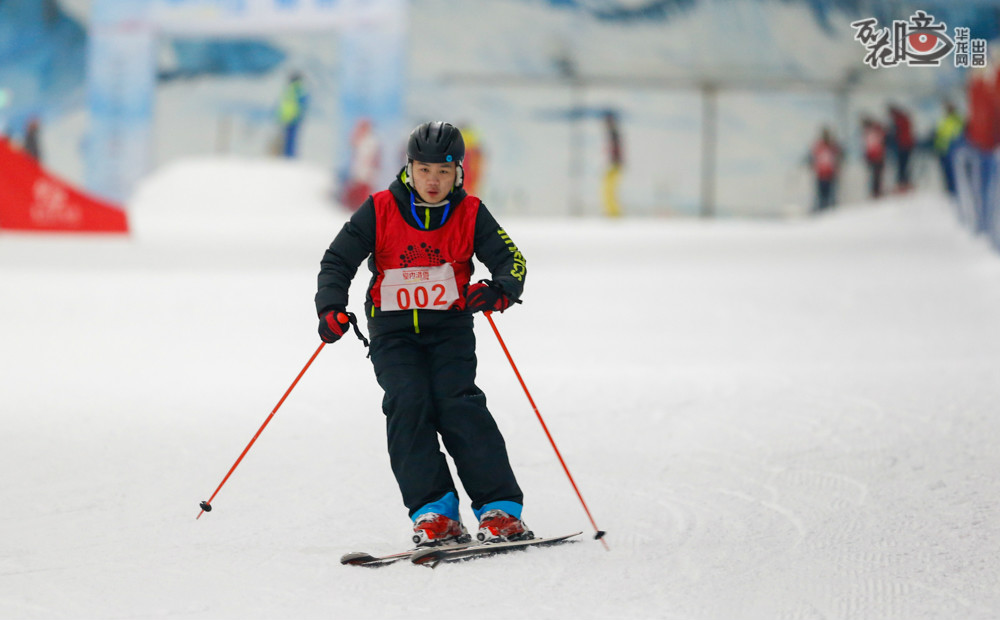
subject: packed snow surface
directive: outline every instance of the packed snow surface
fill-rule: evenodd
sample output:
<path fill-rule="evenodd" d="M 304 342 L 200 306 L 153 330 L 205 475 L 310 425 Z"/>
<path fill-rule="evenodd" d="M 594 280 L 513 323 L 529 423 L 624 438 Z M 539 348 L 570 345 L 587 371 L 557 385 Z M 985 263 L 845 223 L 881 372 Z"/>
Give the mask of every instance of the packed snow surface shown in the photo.
<path fill-rule="evenodd" d="M 215 499 L 215 509 L 196 520 L 199 501 L 207 499 L 319 344 L 312 300 L 320 257 L 348 214 L 327 203 L 324 171 L 290 164 L 203 160 L 171 165 L 146 182 L 129 209 L 135 232 L 128 238 L 0 235 L 0 392 L 3 513 L 0 517 L 0 618 L 384 618 L 969 619 L 1000 617 L 1000 523 L 997 519 L 1000 469 L 1000 256 L 959 228 L 944 198 L 921 195 L 847 206 L 825 217 L 780 221 L 499 219 L 526 255 L 530 270 L 523 303 L 494 318 L 611 551 L 589 538 L 594 532 L 487 323 L 478 320 L 480 381 L 504 435 L 526 497 L 525 520 L 541 536 L 584 530 L 585 542 L 430 569 L 405 564 L 374 570 L 339 565 L 346 551 L 394 552 L 407 547 L 409 523 L 387 464 L 379 389 L 360 342 L 349 337 L 324 349 Z M 366 276 L 361 271 L 351 308 L 359 312 Z"/>

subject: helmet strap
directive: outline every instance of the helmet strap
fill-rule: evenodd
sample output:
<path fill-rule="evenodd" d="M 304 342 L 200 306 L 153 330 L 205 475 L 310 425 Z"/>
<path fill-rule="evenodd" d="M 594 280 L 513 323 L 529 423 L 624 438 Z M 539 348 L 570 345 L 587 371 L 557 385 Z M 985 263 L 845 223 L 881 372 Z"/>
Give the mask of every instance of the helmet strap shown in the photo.
<path fill-rule="evenodd" d="M 412 183 L 413 174 L 413 170 L 412 166 L 413 162 L 412 160 L 408 160 L 404 169 L 403 178 L 403 182 L 410 188 L 411 192 L 416 192 L 415 188 Z"/>

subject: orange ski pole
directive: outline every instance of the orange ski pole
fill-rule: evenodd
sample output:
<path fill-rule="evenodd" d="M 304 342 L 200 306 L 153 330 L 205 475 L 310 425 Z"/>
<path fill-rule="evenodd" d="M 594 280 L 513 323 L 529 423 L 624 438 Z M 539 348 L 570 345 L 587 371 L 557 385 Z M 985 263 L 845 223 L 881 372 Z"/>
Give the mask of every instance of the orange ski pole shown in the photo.
<path fill-rule="evenodd" d="M 319 346 L 299 373 L 271 412 L 230 469 L 209 499 L 200 503 L 201 510 L 195 519 L 199 519 L 203 514 L 212 510 L 211 503 L 258 438 L 301 378 L 316 358 L 325 345 L 325 342 L 321 342 Z"/>
<path fill-rule="evenodd" d="M 529 391 L 516 366 L 508 349 L 497 328 L 489 310 L 483 313 L 488 320 L 499 342 L 539 421 L 555 453 L 595 531 L 594 538 L 600 540 L 606 549 L 610 550 L 607 543 L 604 539 L 606 532 L 599 529 L 586 504 L 570 472 Z"/>

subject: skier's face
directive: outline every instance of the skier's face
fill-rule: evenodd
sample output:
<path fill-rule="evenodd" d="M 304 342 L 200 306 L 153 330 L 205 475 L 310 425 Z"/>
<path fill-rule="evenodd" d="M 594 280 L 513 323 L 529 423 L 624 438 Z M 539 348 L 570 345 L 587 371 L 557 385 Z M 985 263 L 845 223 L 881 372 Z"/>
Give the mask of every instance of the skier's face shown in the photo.
<path fill-rule="evenodd" d="M 412 183 L 419 195 L 425 202 L 434 203 L 444 200 L 454 187 L 456 179 L 457 168 L 455 162 L 441 163 L 429 163 L 414 161 L 412 166 L 413 176 Z"/>

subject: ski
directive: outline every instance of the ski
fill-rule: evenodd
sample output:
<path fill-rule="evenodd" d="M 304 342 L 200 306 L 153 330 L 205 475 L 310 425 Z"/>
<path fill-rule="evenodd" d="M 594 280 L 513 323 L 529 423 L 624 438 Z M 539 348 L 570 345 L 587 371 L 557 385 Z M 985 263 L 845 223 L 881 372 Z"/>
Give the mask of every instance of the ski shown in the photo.
<path fill-rule="evenodd" d="M 346 565 L 364 566 L 372 568 L 386 566 L 393 563 L 408 559 L 416 553 L 430 549 L 437 550 L 456 550 L 465 548 L 474 545 L 470 542 L 466 542 L 428 548 L 424 547 L 412 549 L 406 551 L 380 556 L 374 556 L 365 552 L 354 552 L 343 555 L 340 559 L 341 564 Z"/>
<path fill-rule="evenodd" d="M 408 557 L 413 564 L 428 566 L 433 568 L 442 562 L 453 562 L 497 555 L 516 550 L 522 550 L 532 547 L 543 547 L 575 542 L 572 538 L 579 536 L 583 532 L 578 532 L 558 537 L 537 538 L 525 540 L 495 543 L 489 543 L 451 547 L 420 549 L 411 553 Z"/>

